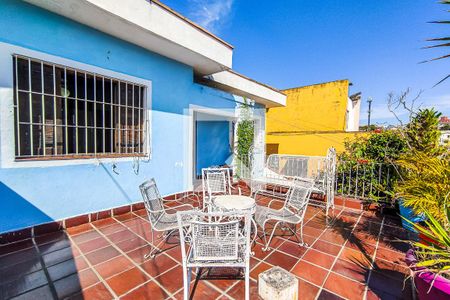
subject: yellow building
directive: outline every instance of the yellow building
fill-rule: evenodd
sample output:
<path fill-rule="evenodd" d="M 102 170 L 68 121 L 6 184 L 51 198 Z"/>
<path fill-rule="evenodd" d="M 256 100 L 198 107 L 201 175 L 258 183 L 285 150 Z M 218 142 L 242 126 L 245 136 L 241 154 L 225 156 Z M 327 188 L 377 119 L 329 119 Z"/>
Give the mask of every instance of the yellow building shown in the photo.
<path fill-rule="evenodd" d="M 360 93 L 349 96 L 349 87 L 351 83 L 347 80 L 336 81 L 288 89 L 283 91 L 287 96 L 287 102 L 286 107 L 268 108 L 266 114 L 266 150 L 267 154 L 279 153 L 284 154 L 325 155 L 328 148 L 332 146 L 341 152 L 344 148 L 344 140 L 353 138 L 358 134 L 360 107 Z"/>

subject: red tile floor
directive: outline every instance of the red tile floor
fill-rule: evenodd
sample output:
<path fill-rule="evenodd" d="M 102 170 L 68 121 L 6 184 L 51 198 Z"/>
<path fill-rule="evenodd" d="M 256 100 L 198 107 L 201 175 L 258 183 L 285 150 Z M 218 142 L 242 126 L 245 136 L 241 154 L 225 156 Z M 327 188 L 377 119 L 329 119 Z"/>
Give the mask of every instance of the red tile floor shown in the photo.
<path fill-rule="evenodd" d="M 144 256 L 151 249 L 149 224 L 144 211 L 137 211 L 64 230 L 11 244 L 0 246 L 0 299 L 114 299 L 182 299 L 182 280 L 181 253 L 175 234 L 164 246 L 165 251 L 153 259 L 144 260 Z M 291 236 L 283 236 L 286 232 L 280 231 L 271 243 L 272 249 L 266 252 L 262 251 L 261 239 L 253 248 L 255 253 L 251 260 L 251 299 L 257 299 L 257 284 L 258 274 L 274 266 L 280 266 L 297 276 L 299 281 L 299 299 L 412 299 L 411 281 L 404 279 L 409 273 L 404 263 L 404 253 L 407 248 L 406 244 L 398 241 L 408 238 L 408 234 L 398 226 L 398 219 L 393 217 L 379 217 L 370 212 L 335 209 L 326 220 L 322 209 L 309 206 L 304 227 L 304 238 L 310 247 L 298 247 Z M 194 277 L 191 286 L 192 299 L 243 299 L 244 285 L 237 270 L 217 270 L 203 270 L 198 279 Z M 258 199 L 263 202 L 268 199 Z"/>

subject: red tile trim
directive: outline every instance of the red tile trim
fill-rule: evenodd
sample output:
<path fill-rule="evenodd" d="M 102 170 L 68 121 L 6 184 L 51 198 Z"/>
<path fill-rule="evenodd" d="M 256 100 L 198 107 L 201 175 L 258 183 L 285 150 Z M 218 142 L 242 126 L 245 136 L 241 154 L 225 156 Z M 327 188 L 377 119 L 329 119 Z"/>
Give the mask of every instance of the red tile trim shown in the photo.
<path fill-rule="evenodd" d="M 110 209 L 106 210 L 93 213 L 90 214 L 90 218 L 91 222 L 99 220 L 108 218 L 112 216 L 112 214 Z"/>
<path fill-rule="evenodd" d="M 127 213 L 131 211 L 131 205 L 126 205 L 124 206 L 123 206 L 115 208 L 112 209 L 112 215 L 115 216 Z"/>
<path fill-rule="evenodd" d="M 137 211 L 145 208 L 143 202 L 138 202 L 132 204 L 101 211 L 68 218 L 62 220 L 54 221 L 17 230 L 0 234 L 0 245 L 19 241 L 46 234 L 77 226 L 99 220 L 128 213 L 132 211 Z M 176 198 L 174 197 L 182 198 L 185 192 L 171 195 L 163 198 Z"/>
<path fill-rule="evenodd" d="M 145 207 L 143 202 L 139 202 L 139 203 L 132 204 L 132 209 L 131 209 L 133 212 L 136 211 L 146 208 Z"/>
<path fill-rule="evenodd" d="M 32 228 L 27 228 L 23 229 L 11 232 L 1 234 L 0 237 L 0 244 L 5 244 L 14 242 L 26 239 L 31 238 L 32 234 Z"/>
<path fill-rule="evenodd" d="M 33 230 L 33 234 L 34 236 L 38 236 L 59 231 L 63 229 L 63 221 L 53 221 L 55 222 L 51 222 L 35 226 L 34 226 Z"/>
<path fill-rule="evenodd" d="M 90 219 L 90 215 L 88 214 L 84 214 L 86 215 L 82 215 L 69 218 L 64 220 L 65 229 L 66 228 L 68 228 L 73 227 L 87 223 L 89 223 Z"/>

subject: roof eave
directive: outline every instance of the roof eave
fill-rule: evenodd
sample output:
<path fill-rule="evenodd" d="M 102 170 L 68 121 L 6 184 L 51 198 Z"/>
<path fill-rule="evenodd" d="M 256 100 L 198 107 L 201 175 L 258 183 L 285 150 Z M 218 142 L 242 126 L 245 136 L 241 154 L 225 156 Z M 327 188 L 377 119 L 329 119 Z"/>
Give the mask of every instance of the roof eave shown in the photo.
<path fill-rule="evenodd" d="M 203 75 L 211 74 L 232 68 L 232 46 L 228 44 L 194 23 L 190 21 L 158 2 L 142 0 L 123 0 L 119 1 L 101 0 L 24 0 L 30 3 L 103 32 L 139 46 L 151 51 L 193 67 L 195 73 Z"/>
<path fill-rule="evenodd" d="M 258 82 L 235 72 L 231 70 L 227 70 L 204 77 L 200 79 L 200 83 L 240 96 L 248 98 L 269 108 L 274 107 L 282 107 L 286 105 L 286 95 L 282 92 L 274 88 Z"/>

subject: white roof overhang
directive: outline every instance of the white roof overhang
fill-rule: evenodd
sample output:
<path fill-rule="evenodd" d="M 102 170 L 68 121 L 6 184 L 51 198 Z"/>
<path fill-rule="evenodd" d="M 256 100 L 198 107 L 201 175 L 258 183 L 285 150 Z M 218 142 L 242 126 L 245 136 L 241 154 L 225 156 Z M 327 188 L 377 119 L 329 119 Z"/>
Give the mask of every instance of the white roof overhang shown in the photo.
<path fill-rule="evenodd" d="M 232 55 L 233 47 L 194 23 L 175 12 L 158 1 L 142 0 L 123 0 L 119 1 L 103 0 L 25 0 L 25 1 L 111 35 L 172 59 L 193 67 L 196 74 L 207 75 L 232 68 Z"/>
<path fill-rule="evenodd" d="M 268 107 L 278 107 L 286 105 L 286 95 L 280 91 L 264 84 L 262 84 L 231 70 L 227 70 L 210 75 L 199 79 L 200 83 L 237 95 L 251 99 Z"/>

